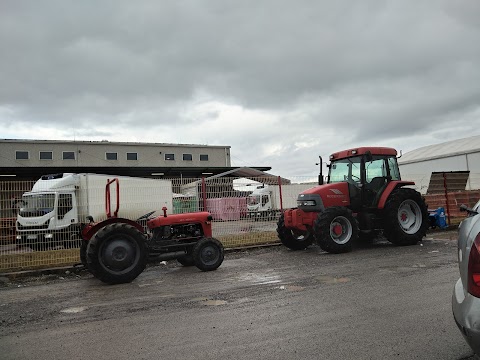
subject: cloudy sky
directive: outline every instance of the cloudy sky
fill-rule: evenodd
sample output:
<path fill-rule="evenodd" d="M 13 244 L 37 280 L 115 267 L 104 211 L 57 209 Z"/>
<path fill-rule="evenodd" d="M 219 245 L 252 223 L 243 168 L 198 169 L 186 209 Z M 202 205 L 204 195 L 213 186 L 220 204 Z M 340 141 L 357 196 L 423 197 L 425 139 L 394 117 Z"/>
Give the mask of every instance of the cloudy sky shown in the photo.
<path fill-rule="evenodd" d="M 270 0 L 54 1 L 15 1 L 0 0 L 0 139 L 67 139 L 222 145 L 231 145 L 232 166 L 272 166 L 271 173 L 284 176 L 308 176 L 317 174 L 317 158 L 345 148 L 367 145 L 391 146 L 406 152 L 427 145 L 480 134 L 480 0 L 364 0 L 360 1 Z"/>

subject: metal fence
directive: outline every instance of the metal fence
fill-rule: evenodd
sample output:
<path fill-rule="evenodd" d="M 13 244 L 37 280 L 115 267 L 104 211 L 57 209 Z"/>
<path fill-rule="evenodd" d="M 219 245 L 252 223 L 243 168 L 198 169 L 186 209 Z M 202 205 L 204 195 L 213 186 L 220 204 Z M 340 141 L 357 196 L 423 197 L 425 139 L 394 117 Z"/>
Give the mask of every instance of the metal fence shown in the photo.
<path fill-rule="evenodd" d="M 85 222 L 88 215 L 93 216 L 96 222 L 107 218 L 107 214 L 134 219 L 151 211 L 156 211 L 151 217 L 163 215 L 162 207 L 166 207 L 168 214 L 175 214 L 199 211 L 209 211 L 213 217 L 213 235 L 221 241 L 226 248 L 237 248 L 278 242 L 276 225 L 281 209 L 295 207 L 298 194 L 304 190 L 316 185 L 316 178 L 300 177 L 288 180 L 278 177 L 269 176 L 249 179 L 225 177 L 205 179 L 178 178 L 157 180 L 147 179 L 127 186 L 121 179 L 119 196 L 115 191 L 116 183 L 110 185 L 113 189 L 107 198 L 105 180 L 100 179 L 99 183 L 89 182 L 89 191 L 85 191 L 85 185 L 77 186 L 73 198 L 65 195 L 49 196 L 47 188 L 42 189 L 37 183 L 35 192 L 42 195 L 32 199 L 24 194 L 32 191 L 35 181 L 0 181 L 0 273 L 49 267 L 67 266 L 79 263 L 79 248 L 81 241 L 79 234 L 79 222 Z M 457 211 L 462 202 L 472 207 L 480 198 L 480 191 L 450 190 L 451 181 L 444 181 L 445 186 L 436 189 L 434 193 L 424 194 L 429 210 L 444 206 L 449 224 L 456 224 L 465 216 Z M 51 230 L 46 228 L 45 222 L 34 223 L 42 216 L 48 218 L 48 225 L 59 230 L 50 236 Z M 480 174 L 470 174 L 470 180 L 480 179 Z M 460 186 L 466 182 L 462 178 Z"/>
<path fill-rule="evenodd" d="M 310 182 L 301 184 L 278 177 L 267 176 L 253 179 L 231 178 L 193 179 L 189 178 L 159 179 L 142 179 L 131 184 L 126 184 L 125 179 L 120 177 L 119 191 L 117 196 L 116 183 L 109 184 L 110 191 L 106 190 L 106 179 L 101 179 L 97 182 L 90 179 L 88 184 L 76 185 L 76 188 L 69 197 L 65 187 L 57 186 L 57 196 L 53 195 L 50 189 L 32 181 L 0 181 L 0 273 L 49 267 L 66 266 L 79 263 L 79 248 L 81 243 L 79 222 L 85 223 L 87 216 L 92 215 L 95 221 L 106 219 L 108 214 L 134 220 L 151 211 L 155 211 L 151 217 L 163 215 L 162 207 L 166 207 L 168 215 L 199 211 L 209 211 L 213 217 L 213 236 L 219 239 L 227 249 L 278 242 L 276 231 L 276 222 L 280 213 L 280 209 L 294 207 L 299 192 L 316 185 L 311 178 L 297 178 L 295 182 Z M 259 206 L 259 212 L 249 213 L 247 206 L 248 202 Z M 35 184 L 35 196 L 28 196 Z M 260 194 L 249 198 L 254 191 Z"/>

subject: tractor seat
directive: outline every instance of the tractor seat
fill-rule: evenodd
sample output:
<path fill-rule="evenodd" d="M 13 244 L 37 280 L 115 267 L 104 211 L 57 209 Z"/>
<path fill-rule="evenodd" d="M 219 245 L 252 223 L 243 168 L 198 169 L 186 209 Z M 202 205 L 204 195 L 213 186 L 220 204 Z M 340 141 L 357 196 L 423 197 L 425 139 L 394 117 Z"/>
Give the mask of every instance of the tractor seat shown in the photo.
<path fill-rule="evenodd" d="M 387 181 L 386 177 L 375 177 L 369 182 L 365 183 L 365 187 L 364 188 L 366 191 L 366 202 L 369 206 L 373 206 L 377 204 L 381 195 L 382 191 L 381 191 L 385 186 L 387 182 Z"/>
<path fill-rule="evenodd" d="M 375 192 L 376 193 L 384 186 L 386 182 L 386 178 L 384 177 L 374 177 L 369 183 L 367 182 L 365 186 L 366 188 L 371 190 Z"/>

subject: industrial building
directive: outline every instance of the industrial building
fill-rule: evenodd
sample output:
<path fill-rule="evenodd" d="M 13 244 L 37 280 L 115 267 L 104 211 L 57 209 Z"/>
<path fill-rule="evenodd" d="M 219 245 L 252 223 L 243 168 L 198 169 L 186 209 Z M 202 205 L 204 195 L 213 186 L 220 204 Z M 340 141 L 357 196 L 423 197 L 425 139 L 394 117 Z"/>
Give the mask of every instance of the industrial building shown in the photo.
<path fill-rule="evenodd" d="M 66 172 L 87 173 L 95 173 L 144 177 L 195 177 L 210 176 L 232 170 L 237 168 L 231 166 L 230 151 L 230 146 L 222 146 L 179 144 L 91 141 L 33 140 L 25 140 L 3 139 L 0 143 L 0 178 L 4 180 L 37 180 L 41 175 Z M 252 167 L 253 170 L 268 171 L 271 167 Z"/>
<path fill-rule="evenodd" d="M 417 189 L 423 194 L 429 193 L 442 192 L 446 188 L 451 191 L 475 190 L 480 189 L 480 135 L 470 137 L 422 147 L 407 153 L 400 157 L 398 161 L 402 179 L 415 181 Z"/>

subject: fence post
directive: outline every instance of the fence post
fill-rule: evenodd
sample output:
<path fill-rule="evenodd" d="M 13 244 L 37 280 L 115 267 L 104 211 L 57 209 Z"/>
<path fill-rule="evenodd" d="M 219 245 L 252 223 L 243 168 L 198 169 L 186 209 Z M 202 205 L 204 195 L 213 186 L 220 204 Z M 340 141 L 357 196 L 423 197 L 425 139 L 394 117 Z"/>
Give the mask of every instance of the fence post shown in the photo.
<path fill-rule="evenodd" d="M 203 211 L 207 211 L 207 207 L 206 190 L 206 186 L 205 177 L 202 177 L 202 195 L 203 207 Z"/>
<path fill-rule="evenodd" d="M 451 225 L 450 220 L 450 212 L 449 205 L 448 190 L 447 186 L 446 173 L 444 172 L 443 171 L 444 189 L 446 201 L 446 206 L 447 218 L 448 226 L 450 226 Z"/>
<path fill-rule="evenodd" d="M 280 199 L 280 209 L 282 213 L 283 211 L 283 202 L 282 189 L 281 178 L 282 177 L 278 176 L 279 191 Z"/>

